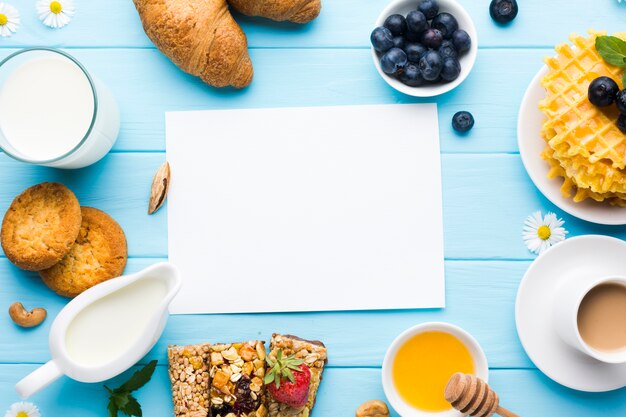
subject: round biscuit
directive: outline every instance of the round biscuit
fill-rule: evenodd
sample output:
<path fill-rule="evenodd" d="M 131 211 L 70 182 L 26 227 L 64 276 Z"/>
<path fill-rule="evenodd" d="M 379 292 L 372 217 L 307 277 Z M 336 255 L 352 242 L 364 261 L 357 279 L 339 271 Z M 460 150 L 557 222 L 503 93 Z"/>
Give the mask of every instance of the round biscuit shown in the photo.
<path fill-rule="evenodd" d="M 67 255 L 74 243 L 79 232 L 81 221 L 81 212 L 79 203 L 72 191 L 60 183 L 45 182 L 28 188 L 15 198 L 4 216 L 0 237 L 1 245 L 8 259 L 14 264 L 20 268 L 31 271 L 38 271 L 51 267 Z"/>
<path fill-rule="evenodd" d="M 68 297 L 74 297 L 93 286 L 110 279 L 122 275 L 127 261 L 127 245 L 124 233 L 120 225 L 106 213 L 97 209 L 89 207 L 82 207 L 82 222 L 76 242 L 67 255 L 57 264 L 48 269 L 40 271 L 40 275 L 46 285 L 60 295 Z"/>

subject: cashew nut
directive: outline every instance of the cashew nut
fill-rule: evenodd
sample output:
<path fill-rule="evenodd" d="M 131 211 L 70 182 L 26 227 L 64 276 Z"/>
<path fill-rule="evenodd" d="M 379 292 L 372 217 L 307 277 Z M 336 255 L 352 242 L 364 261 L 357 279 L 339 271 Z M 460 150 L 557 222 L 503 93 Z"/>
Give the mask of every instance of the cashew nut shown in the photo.
<path fill-rule="evenodd" d="M 376 400 L 372 400 L 364 403 L 356 409 L 356 417 L 389 417 L 390 413 L 388 408 L 386 404 L 382 401 Z"/>
<path fill-rule="evenodd" d="M 22 303 L 16 302 L 10 306 L 9 310 L 9 314 L 11 318 L 17 325 L 22 327 L 29 328 L 37 326 L 43 322 L 48 314 L 44 308 L 36 308 L 30 311 L 30 312 L 26 310 Z"/>

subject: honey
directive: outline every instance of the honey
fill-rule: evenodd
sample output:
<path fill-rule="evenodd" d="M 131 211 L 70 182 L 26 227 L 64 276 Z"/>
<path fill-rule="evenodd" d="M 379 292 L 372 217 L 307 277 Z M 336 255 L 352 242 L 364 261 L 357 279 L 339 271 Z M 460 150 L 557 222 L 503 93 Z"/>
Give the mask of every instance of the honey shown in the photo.
<path fill-rule="evenodd" d="M 393 382 L 398 392 L 405 402 L 420 410 L 430 412 L 439 412 L 451 409 L 451 405 L 444 399 L 444 391 L 448 381 L 454 373 L 459 372 L 474 374 L 475 366 L 472 356 L 468 348 L 457 338 L 449 333 L 438 331 L 429 331 L 414 336 L 400 347 L 395 357 L 392 368 Z"/>

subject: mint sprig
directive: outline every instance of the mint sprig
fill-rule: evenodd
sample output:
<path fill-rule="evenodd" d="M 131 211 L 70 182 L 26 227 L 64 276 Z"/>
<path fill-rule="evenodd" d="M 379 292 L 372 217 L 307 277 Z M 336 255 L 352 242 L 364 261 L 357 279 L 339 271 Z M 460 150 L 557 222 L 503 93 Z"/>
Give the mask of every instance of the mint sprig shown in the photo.
<path fill-rule="evenodd" d="M 620 67 L 626 67 L 626 41 L 614 36 L 596 36 L 595 46 L 597 51 L 608 64 Z"/>
<path fill-rule="evenodd" d="M 109 394 L 109 402 L 107 408 L 109 417 L 118 417 L 118 413 L 121 412 L 127 416 L 131 416 L 142 417 L 142 410 L 138 401 L 133 397 L 131 393 L 139 389 L 149 382 L 156 368 L 157 361 L 153 360 L 147 365 L 132 375 L 131 378 L 119 387 L 114 389 L 104 386 Z"/>

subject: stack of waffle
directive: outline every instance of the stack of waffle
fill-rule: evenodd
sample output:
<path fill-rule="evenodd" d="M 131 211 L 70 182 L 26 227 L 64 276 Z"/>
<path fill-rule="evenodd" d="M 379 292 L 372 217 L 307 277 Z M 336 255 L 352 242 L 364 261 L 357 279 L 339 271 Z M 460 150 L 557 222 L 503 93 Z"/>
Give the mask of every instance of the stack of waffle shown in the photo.
<path fill-rule="evenodd" d="M 596 37 L 605 34 L 591 31 L 589 38 L 573 34 L 570 38 L 573 46 L 568 43 L 559 45 L 555 48 L 558 55 L 545 60 L 550 72 L 540 81 L 546 90 L 546 98 L 538 105 L 546 117 L 541 133 L 547 145 L 542 155 L 551 167 L 549 174 L 551 178 L 562 177 L 564 181 L 561 189 L 564 197 L 573 198 L 577 203 L 589 198 L 600 202 L 605 201 L 613 205 L 626 206 L 626 135 L 619 130 L 617 123 L 619 113 L 615 106 L 597 108 L 588 101 L 588 86 L 596 77 L 607 76 L 615 80 L 622 89 L 622 69 L 606 63 L 597 52 L 595 46 Z M 615 34 L 621 38 L 626 39 L 626 34 Z"/>

